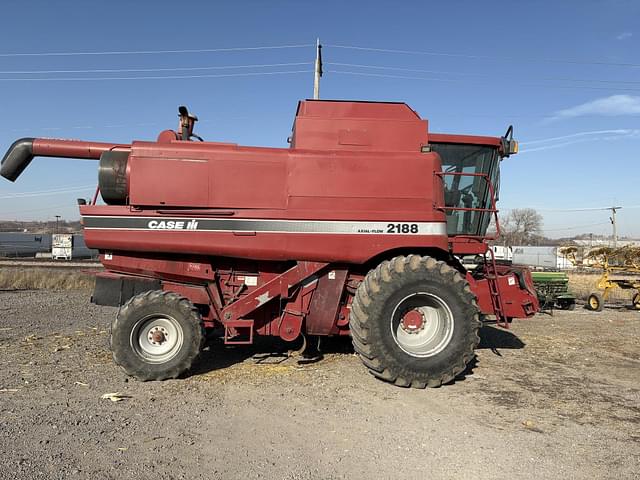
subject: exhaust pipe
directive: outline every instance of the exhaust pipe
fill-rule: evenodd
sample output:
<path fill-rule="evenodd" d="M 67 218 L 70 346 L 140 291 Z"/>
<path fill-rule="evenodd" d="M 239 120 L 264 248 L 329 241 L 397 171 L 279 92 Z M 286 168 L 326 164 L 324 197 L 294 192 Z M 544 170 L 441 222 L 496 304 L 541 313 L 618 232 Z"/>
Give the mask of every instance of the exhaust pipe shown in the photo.
<path fill-rule="evenodd" d="M 36 156 L 99 160 L 102 153 L 116 150 L 130 152 L 131 145 L 116 145 L 108 143 L 88 142 L 73 140 L 63 140 L 32 138 L 22 138 L 13 143 L 4 156 L 0 165 L 0 175 L 13 183 Z"/>

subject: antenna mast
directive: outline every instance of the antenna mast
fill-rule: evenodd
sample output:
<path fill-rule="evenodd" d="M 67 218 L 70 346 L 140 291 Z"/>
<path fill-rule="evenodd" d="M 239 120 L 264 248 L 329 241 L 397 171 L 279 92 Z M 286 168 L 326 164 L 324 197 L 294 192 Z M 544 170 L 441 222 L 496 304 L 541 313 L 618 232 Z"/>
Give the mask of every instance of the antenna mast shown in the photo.
<path fill-rule="evenodd" d="M 319 98 L 320 81 L 320 77 L 322 77 L 322 62 L 321 51 L 322 47 L 320 43 L 319 38 L 317 38 L 316 47 L 315 72 L 314 70 L 314 88 L 313 99 L 318 100 Z"/>

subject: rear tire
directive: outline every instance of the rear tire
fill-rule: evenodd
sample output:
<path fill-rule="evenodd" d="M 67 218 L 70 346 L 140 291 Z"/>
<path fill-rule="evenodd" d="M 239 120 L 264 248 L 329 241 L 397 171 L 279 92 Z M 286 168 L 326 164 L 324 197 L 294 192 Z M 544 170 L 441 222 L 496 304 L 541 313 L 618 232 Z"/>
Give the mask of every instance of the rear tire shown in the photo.
<path fill-rule="evenodd" d="M 591 293 L 588 298 L 586 304 L 588 309 L 593 311 L 600 312 L 604 309 L 604 301 L 602 296 L 598 293 Z"/>
<path fill-rule="evenodd" d="M 374 270 L 370 271 L 358 288 L 351 307 L 350 326 L 354 348 L 369 371 L 377 377 L 400 386 L 417 388 L 436 387 L 451 381 L 464 370 L 474 356 L 474 350 L 479 342 L 478 332 L 480 327 L 479 315 L 475 297 L 468 284 L 458 272 L 445 263 L 429 257 L 411 255 L 407 257 L 401 256 L 383 262 Z"/>
<path fill-rule="evenodd" d="M 131 298 L 122 308 L 112 324 L 111 339 L 111 347 L 114 361 L 129 375 L 143 381 L 175 378 L 191 368 L 198 356 L 204 341 L 205 335 L 200 314 L 195 306 L 187 299 L 175 293 L 157 290 L 143 293 Z"/>

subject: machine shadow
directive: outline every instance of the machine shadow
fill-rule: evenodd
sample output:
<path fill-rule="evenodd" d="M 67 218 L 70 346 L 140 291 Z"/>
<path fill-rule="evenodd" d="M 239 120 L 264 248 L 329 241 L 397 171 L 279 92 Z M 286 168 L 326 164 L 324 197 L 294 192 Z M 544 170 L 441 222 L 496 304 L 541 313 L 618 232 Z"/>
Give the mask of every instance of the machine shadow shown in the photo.
<path fill-rule="evenodd" d="M 488 325 L 485 325 L 479 330 L 480 342 L 476 349 L 490 349 L 496 353 L 498 349 L 520 349 L 524 348 L 526 344 L 518 337 L 508 330 Z"/>
<path fill-rule="evenodd" d="M 190 375 L 201 375 L 209 372 L 226 368 L 246 361 L 250 359 L 257 364 L 277 364 L 285 362 L 296 362 L 298 357 L 295 352 L 302 346 L 299 342 L 286 342 L 275 337 L 256 337 L 252 345 L 226 345 L 218 338 L 210 339 L 202 353 L 199 363 L 191 370 Z M 519 337 L 507 330 L 489 325 L 485 325 L 479 330 L 480 342 L 476 349 L 490 349 L 494 354 L 501 356 L 500 349 L 522 349 L 526 345 Z M 325 337 L 321 339 L 320 350 L 321 354 L 336 354 L 351 355 L 355 353 L 349 336 L 341 336 L 339 337 Z M 471 375 L 478 362 L 475 357 L 469 363 L 463 372 L 456 377 L 456 381 L 464 380 L 466 376 Z M 318 361 L 323 361 L 321 357 Z"/>
<path fill-rule="evenodd" d="M 296 362 L 300 356 L 297 352 L 302 346 L 301 342 L 286 342 L 276 337 L 255 337 L 253 345 L 225 345 L 221 339 L 216 338 L 208 340 L 205 348 L 202 352 L 198 363 L 191 370 L 187 376 L 201 375 L 209 372 L 226 368 L 252 359 L 255 364 L 277 364 L 287 362 Z M 340 336 L 338 337 L 321 337 L 320 354 L 341 354 L 350 355 L 355 353 L 349 336 Z M 311 363 L 322 362 L 322 356 L 317 360 Z"/>
<path fill-rule="evenodd" d="M 499 349 L 523 349 L 526 345 L 519 337 L 505 329 L 488 325 L 484 325 L 479 332 L 480 341 L 476 349 L 490 349 L 496 356 L 502 356 Z M 469 376 L 473 376 L 473 370 L 478 366 L 478 359 L 475 355 L 474 358 L 469 362 L 464 370 L 455 378 L 455 382 L 464 381 Z"/>

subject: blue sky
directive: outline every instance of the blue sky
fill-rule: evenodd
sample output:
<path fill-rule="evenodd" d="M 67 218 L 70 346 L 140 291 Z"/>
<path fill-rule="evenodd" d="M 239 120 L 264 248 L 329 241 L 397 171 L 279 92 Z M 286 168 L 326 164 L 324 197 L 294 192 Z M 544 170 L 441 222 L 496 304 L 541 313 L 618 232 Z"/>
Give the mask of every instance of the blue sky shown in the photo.
<path fill-rule="evenodd" d="M 183 50 L 314 44 L 316 37 L 321 38 L 325 73 L 321 86 L 321 98 L 404 101 L 430 121 L 430 131 L 500 136 L 512 122 L 524 152 L 503 162 L 500 208 L 535 207 L 544 215 L 546 235 L 555 237 L 584 232 L 605 233 L 610 231 L 607 211 L 566 212 L 561 210 L 622 205 L 618 218 L 620 234 L 640 236 L 640 205 L 640 57 L 640 1 L 491 2 L 305 1 L 166 2 L 162 1 L 4 1 L 0 40 L 0 144 L 2 151 L 20 136 L 40 136 L 120 142 L 154 139 L 162 128 L 175 128 L 177 105 L 185 104 L 202 119 L 195 130 L 206 139 L 251 145 L 286 146 L 297 101 L 311 96 L 314 47 L 172 53 L 99 55 L 15 55 L 23 53 L 48 53 Z M 74 198 L 91 195 L 97 179 L 96 163 L 88 161 L 37 159 L 16 183 L 0 182 L 0 219 L 78 218 Z M 110 78 L 106 80 L 55 80 L 51 78 Z M 136 76 L 165 78 L 141 80 L 117 80 Z"/>

